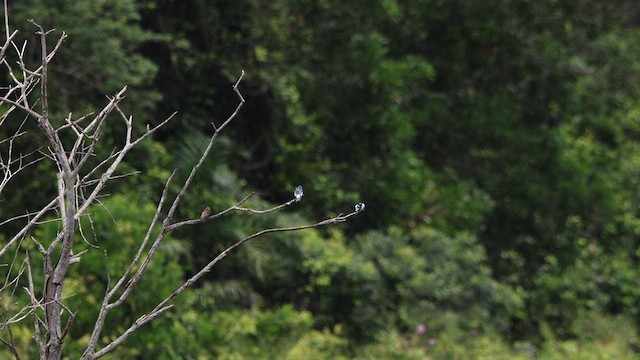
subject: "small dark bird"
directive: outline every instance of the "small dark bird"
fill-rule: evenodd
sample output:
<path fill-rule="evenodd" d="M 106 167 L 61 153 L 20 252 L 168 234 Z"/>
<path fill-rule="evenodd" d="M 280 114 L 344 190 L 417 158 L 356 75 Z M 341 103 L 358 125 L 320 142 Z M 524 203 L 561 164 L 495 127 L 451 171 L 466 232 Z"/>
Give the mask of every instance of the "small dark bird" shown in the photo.
<path fill-rule="evenodd" d="M 211 211 L 210 207 L 206 207 L 202 212 L 200 216 L 200 220 L 203 221 L 211 215 Z"/>

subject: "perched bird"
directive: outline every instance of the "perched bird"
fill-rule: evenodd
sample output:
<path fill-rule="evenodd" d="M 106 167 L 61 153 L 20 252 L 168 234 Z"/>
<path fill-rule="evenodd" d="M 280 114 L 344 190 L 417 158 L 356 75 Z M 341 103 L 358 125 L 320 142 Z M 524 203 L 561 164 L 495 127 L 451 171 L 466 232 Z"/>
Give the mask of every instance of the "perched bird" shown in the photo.
<path fill-rule="evenodd" d="M 210 207 L 206 207 L 202 212 L 200 216 L 200 220 L 204 221 L 205 219 L 209 217 L 211 213 L 211 209 Z"/>
<path fill-rule="evenodd" d="M 295 189 L 294 194 L 294 198 L 295 196 L 296 201 L 300 201 L 303 195 L 304 195 L 302 186 L 297 186 Z"/>
<path fill-rule="evenodd" d="M 365 204 L 362 202 L 355 204 L 355 212 L 359 212 L 364 210 L 365 208 Z"/>

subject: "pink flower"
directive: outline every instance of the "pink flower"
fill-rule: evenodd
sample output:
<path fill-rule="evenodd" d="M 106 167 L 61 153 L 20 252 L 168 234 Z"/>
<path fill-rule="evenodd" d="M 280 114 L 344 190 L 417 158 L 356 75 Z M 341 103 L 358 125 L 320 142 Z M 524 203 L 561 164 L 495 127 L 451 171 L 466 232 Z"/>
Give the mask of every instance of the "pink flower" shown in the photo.
<path fill-rule="evenodd" d="M 424 334 L 426 331 L 426 327 L 425 325 L 421 323 L 416 326 L 416 330 L 414 331 L 420 335 Z"/>
<path fill-rule="evenodd" d="M 471 333 L 471 335 L 475 337 L 476 336 L 480 333 L 479 332 L 477 329 L 472 329 L 470 333 Z"/>
<path fill-rule="evenodd" d="M 438 341 L 434 338 L 429 338 L 431 339 L 428 339 L 427 343 L 431 346 L 435 346 L 437 342 Z"/>

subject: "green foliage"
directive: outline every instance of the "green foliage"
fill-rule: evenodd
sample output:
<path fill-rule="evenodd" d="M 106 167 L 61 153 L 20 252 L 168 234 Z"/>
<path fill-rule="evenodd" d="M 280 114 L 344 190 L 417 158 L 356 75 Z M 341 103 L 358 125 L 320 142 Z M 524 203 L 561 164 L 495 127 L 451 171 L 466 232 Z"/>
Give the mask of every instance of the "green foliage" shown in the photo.
<path fill-rule="evenodd" d="M 363 348 L 360 353 L 357 359 L 386 359 L 417 360 L 427 358 L 427 351 L 421 346 L 415 346 L 415 342 L 408 339 L 405 339 L 395 331 L 394 331 L 380 333 L 375 342 Z"/>
<path fill-rule="evenodd" d="M 33 35 L 35 28 L 25 20 L 31 19 L 43 26 L 45 30 L 56 29 L 59 35 L 63 30 L 69 37 L 51 65 L 51 85 L 56 90 L 49 101 L 56 116 L 64 117 L 69 112 L 79 113 L 94 111 L 96 103 L 104 102 L 104 95 L 112 96 L 126 85 L 130 87 L 129 100 L 124 107 L 136 114 L 136 118 L 143 118 L 142 123 L 152 120 L 149 113 L 159 99 L 157 92 L 150 87 L 157 69 L 156 65 L 139 52 L 141 44 L 156 38 L 153 34 L 140 28 L 140 16 L 136 9 L 136 2 L 129 0 L 107 1 L 82 1 L 75 3 L 60 1 L 53 3 L 41 0 L 29 0 L 12 3 L 9 9 L 13 28 L 20 29 L 22 36 L 30 36 L 31 45 L 40 44 Z M 40 55 L 39 50 L 35 47 L 29 52 L 31 61 L 38 62 Z M 52 42 L 49 46 L 53 48 L 55 36 L 51 36 Z"/>
<path fill-rule="evenodd" d="M 138 352 L 138 356 L 151 359 L 169 359 L 178 358 L 201 359 L 207 358 L 230 359 L 258 358 L 267 359 L 304 359 L 311 355 L 319 359 L 334 359 L 347 358 L 342 356 L 346 340 L 327 330 L 323 331 L 311 330 L 313 321 L 311 313 L 296 311 L 289 305 L 270 311 L 247 310 L 219 311 L 204 314 L 200 310 L 188 309 L 178 316 L 172 316 L 171 336 L 167 336 L 162 343 L 156 338 L 149 337 L 144 354 Z"/>
<path fill-rule="evenodd" d="M 480 246 L 473 238 L 463 234 L 453 237 L 449 237 L 431 228 L 422 227 L 407 235 L 395 227 L 388 233 L 372 232 L 358 237 L 351 250 L 339 236 L 321 241 L 305 236 L 306 267 L 312 274 L 309 289 L 313 291 L 311 298 L 317 302 L 314 307 L 320 323 L 344 324 L 346 333 L 362 341 L 374 339 L 379 330 L 391 326 L 406 330 L 413 329 L 421 322 L 437 333 L 447 328 L 462 329 L 482 328 L 491 329 L 505 329 L 508 323 L 499 319 L 517 310 L 521 305 L 520 300 L 515 293 L 491 279 L 489 269 L 484 265 L 485 257 Z"/>

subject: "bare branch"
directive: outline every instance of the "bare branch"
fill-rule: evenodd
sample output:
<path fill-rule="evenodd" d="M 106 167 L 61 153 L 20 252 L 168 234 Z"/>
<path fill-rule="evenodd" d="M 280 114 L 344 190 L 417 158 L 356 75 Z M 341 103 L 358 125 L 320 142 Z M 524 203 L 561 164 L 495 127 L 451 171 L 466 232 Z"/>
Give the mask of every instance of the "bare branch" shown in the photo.
<path fill-rule="evenodd" d="M 31 109 L 28 105 L 24 105 L 3 96 L 0 96 L 0 101 L 9 103 L 19 108 L 27 113 L 37 119 L 41 119 L 41 115 L 35 111 Z"/>
<path fill-rule="evenodd" d="M 37 223 L 40 218 L 54 207 L 57 201 L 57 197 L 44 207 L 37 213 L 33 217 L 10 241 L 0 250 L 0 257 L 20 239 Z"/>
<path fill-rule="evenodd" d="M 108 313 L 107 307 L 109 303 L 111 297 L 109 294 L 111 281 L 107 255 L 105 250 L 105 260 L 107 271 L 107 282 L 105 291 L 105 295 L 102 302 L 100 311 L 98 315 L 97 319 L 88 344 L 81 358 L 84 359 L 91 358 L 94 351 Z"/>
<path fill-rule="evenodd" d="M 284 203 L 269 209 L 261 210 L 251 209 L 253 208 L 239 207 L 256 193 L 253 192 L 234 205 L 218 213 L 210 215 L 196 219 L 192 219 L 179 222 L 167 226 L 167 232 L 172 231 L 182 227 L 208 221 L 215 219 L 232 211 L 246 212 L 256 214 L 264 214 L 276 211 L 291 205 L 298 201 L 297 199 L 293 199 Z"/>
<path fill-rule="evenodd" d="M 256 193 L 252 192 L 244 198 L 234 205 L 218 213 L 195 219 L 188 220 L 175 223 L 167 226 L 166 228 L 167 232 L 175 230 L 184 226 L 200 223 L 214 219 L 219 217 L 231 211 L 236 210 L 241 208 L 238 207 L 245 202 Z M 284 204 L 279 206 L 276 208 L 281 208 Z"/>
<path fill-rule="evenodd" d="M 116 170 L 128 152 L 141 141 L 151 135 L 170 120 L 175 114 L 175 113 L 155 127 L 149 130 L 139 138 L 132 142 L 131 140 L 132 132 L 132 124 L 131 119 L 126 117 L 119 109 L 116 102 L 113 106 L 122 116 L 127 128 L 126 135 L 126 140 L 125 144 L 121 150 L 112 154 L 112 155 L 99 164 L 86 175 L 82 178 L 81 183 L 86 184 L 88 181 L 88 176 L 96 171 L 100 167 L 113 159 L 109 167 L 102 173 L 90 195 L 86 198 L 75 214 L 75 218 L 78 219 L 81 215 L 94 201 L 109 180 L 114 178 L 113 174 Z M 80 162 L 84 165 L 85 158 Z"/>
<path fill-rule="evenodd" d="M 218 136 L 225 126 L 231 122 L 237 115 L 245 102 L 238 88 L 238 87 L 244 76 L 245 73 L 243 69 L 239 78 L 233 86 L 234 91 L 237 95 L 240 101 L 235 110 L 220 127 L 217 127 L 208 144 L 196 165 L 192 168 L 191 172 L 180 190 L 168 212 L 163 224 L 163 226 L 168 226 L 172 220 L 174 214 L 181 200 L 191 183 L 196 174 L 204 162 L 215 142 Z"/>
<path fill-rule="evenodd" d="M 14 152 L 14 143 L 19 137 L 25 134 L 22 129 L 26 121 L 25 118 L 13 135 L 6 139 L 0 140 L 0 144 L 7 144 L 6 153 L 0 153 L 0 170 L 2 173 L 2 179 L 0 179 L 0 192 L 2 192 L 4 188 L 12 178 L 25 169 L 30 166 L 43 159 L 40 157 L 30 160 L 29 159 L 36 151 L 25 154 L 21 154 L 15 157 Z"/>
<path fill-rule="evenodd" d="M 40 302 L 36 300 L 35 295 L 33 279 L 29 253 L 27 251 L 25 260 L 26 262 L 28 282 L 28 292 L 31 302 L 33 308 L 34 326 L 34 338 L 38 347 L 39 354 L 41 359 L 45 359 L 45 347 L 42 338 L 40 324 L 42 320 L 38 317 L 37 310 L 40 306 Z M 43 250 L 42 245 L 39 246 Z"/>
<path fill-rule="evenodd" d="M 8 318 L 8 307 L 4 305 L 4 300 L 0 297 L 0 307 L 2 311 L 3 317 L 5 319 L 5 323 L 3 325 L 3 331 L 5 327 L 9 336 L 9 341 L 5 341 L 4 339 L 0 339 L 0 341 L 8 347 L 13 355 L 15 359 L 20 359 L 20 355 L 18 351 L 16 346 L 15 341 L 11 327 L 11 324 Z"/>
<path fill-rule="evenodd" d="M 120 305 L 125 300 L 139 280 L 155 251 L 153 247 L 149 252 L 147 259 L 129 282 L 118 300 L 111 304 L 109 302 L 126 280 L 128 276 L 138 262 L 150 238 L 151 234 L 157 223 L 161 214 L 162 209 L 167 197 L 170 184 L 176 172 L 175 169 L 168 179 L 166 183 L 153 218 L 149 226 L 146 234 L 136 254 L 132 260 L 129 266 L 112 289 L 110 289 L 110 280 L 108 281 L 102 305 L 95 324 L 87 347 L 82 358 L 94 352 L 98 340 L 108 313 L 112 309 Z M 159 240 L 155 240 L 154 247 L 159 242 Z"/>
<path fill-rule="evenodd" d="M 109 344 L 97 352 L 93 354 L 89 354 L 85 353 L 81 359 L 97 359 L 107 354 L 112 351 L 118 346 L 122 344 L 126 339 L 142 326 L 147 323 L 157 318 L 165 312 L 172 308 L 174 306 L 170 305 L 160 309 L 153 314 L 148 315 L 144 315 L 135 321 L 125 332 L 125 333 Z"/>
<path fill-rule="evenodd" d="M 130 265 L 114 287 L 109 293 L 109 297 L 113 296 L 135 266 L 139 260 L 144 250 L 153 230 L 158 222 L 162 209 L 167 197 L 170 183 L 176 172 L 175 170 L 168 179 L 166 183 L 160 200 L 153 218 L 138 251 L 132 260 Z M 111 308 L 115 307 L 124 301 L 132 289 L 139 280 L 142 275 L 155 251 L 154 247 L 156 247 L 159 242 L 157 239 L 148 254 L 146 261 L 142 264 L 134 276 L 129 282 L 124 292 L 116 302 L 110 305 Z M 158 236 L 161 239 L 167 231 L 163 230 Z"/>
<path fill-rule="evenodd" d="M 341 214 L 331 218 L 312 224 L 290 227 L 286 227 L 266 229 L 255 233 L 235 243 L 227 248 L 198 272 L 186 281 L 170 295 L 161 302 L 152 310 L 138 319 L 121 335 L 102 349 L 91 356 L 83 357 L 83 359 L 96 359 L 101 357 L 112 351 L 130 336 L 141 326 L 156 318 L 171 307 L 168 303 L 181 294 L 207 273 L 221 260 L 230 252 L 247 242 L 253 239 L 269 233 L 297 231 L 306 229 L 315 228 L 346 221 L 349 218 L 360 212 L 353 212 L 346 215 Z"/>
<path fill-rule="evenodd" d="M 15 253 L 14 258 L 7 272 L 7 277 L 5 280 L 5 284 L 0 291 L 1 292 L 7 288 L 12 287 L 10 294 L 6 297 L 0 297 L 0 307 L 4 321 L 0 327 L 0 333 L 7 331 L 9 337 L 9 341 L 2 340 L 2 343 L 8 346 L 11 352 L 16 359 L 20 359 L 20 355 L 17 349 L 14 338 L 12 328 L 12 324 L 13 324 L 23 319 L 23 312 L 28 310 L 24 308 L 18 311 L 13 317 L 9 318 L 10 307 L 13 302 L 13 298 L 20 279 L 24 271 L 25 265 L 23 262 L 17 274 L 12 281 L 8 281 L 12 272 L 12 269 L 15 264 L 19 250 L 19 247 Z"/>
<path fill-rule="evenodd" d="M 239 207 L 237 206 L 232 209 L 234 210 L 243 212 L 247 212 L 257 214 L 264 214 L 279 210 L 296 202 L 295 198 L 287 202 L 272 208 L 263 210 L 259 210 L 248 208 Z"/>
<path fill-rule="evenodd" d="M 50 122 L 48 112 L 48 101 L 47 74 L 48 64 L 66 36 L 64 32 L 53 51 L 49 53 L 47 49 L 46 37 L 48 33 L 38 24 L 31 20 L 32 24 L 38 29 L 37 33 L 40 37 L 41 66 L 33 73 L 39 73 L 41 112 L 40 116 L 37 120 L 38 125 L 47 138 L 52 148 L 56 164 L 61 170 L 58 177 L 59 185 L 59 199 L 62 221 L 62 230 L 60 234 L 62 245 L 57 263 L 54 268 L 46 267 L 45 299 L 46 333 L 45 357 L 56 359 L 60 358 L 62 349 L 63 335 L 61 327 L 62 291 L 62 284 L 69 267 L 76 224 L 75 214 L 76 194 L 76 186 L 77 178 L 73 172 L 70 161 L 66 154 L 63 143 Z M 22 86 L 22 105 L 26 108 L 30 108 L 25 92 L 29 90 Z M 50 258 L 53 248 L 52 244 L 45 257 L 45 264 L 51 264 Z M 21 68 L 25 68 L 21 60 Z M 57 241 L 53 242 L 57 247 Z"/>
<path fill-rule="evenodd" d="M 149 128 L 146 129 L 148 130 L 144 134 L 134 141 L 132 142 L 132 146 L 134 146 L 145 139 L 153 134 L 159 129 L 168 123 L 177 113 L 178 112 L 174 112 L 168 117 L 156 126 Z"/>
<path fill-rule="evenodd" d="M 84 164 L 92 155 L 96 144 L 100 136 L 101 130 L 105 123 L 107 118 L 113 110 L 117 108 L 117 104 L 124 99 L 124 94 L 127 88 L 126 86 L 118 92 L 96 117 L 96 118 L 83 129 L 79 130 L 80 134 L 76 143 L 80 143 L 85 136 L 91 139 L 91 143 L 76 167 L 73 175 L 77 175 Z M 88 133 L 93 130 L 94 130 L 92 136 Z M 129 127 L 127 129 L 127 133 L 130 134 Z M 73 152 L 71 158 L 75 156 Z"/>
<path fill-rule="evenodd" d="M 188 280 L 179 288 L 151 311 L 150 314 L 164 306 L 175 297 L 179 295 L 196 281 L 200 279 L 205 274 L 210 271 L 213 266 L 230 252 L 250 240 L 269 233 L 297 231 L 307 229 L 319 227 L 346 221 L 350 217 L 357 214 L 357 212 L 353 212 L 343 216 L 343 214 L 312 224 L 290 227 L 285 227 L 266 229 L 255 233 L 235 243 L 227 248 L 197 273 Z"/>

